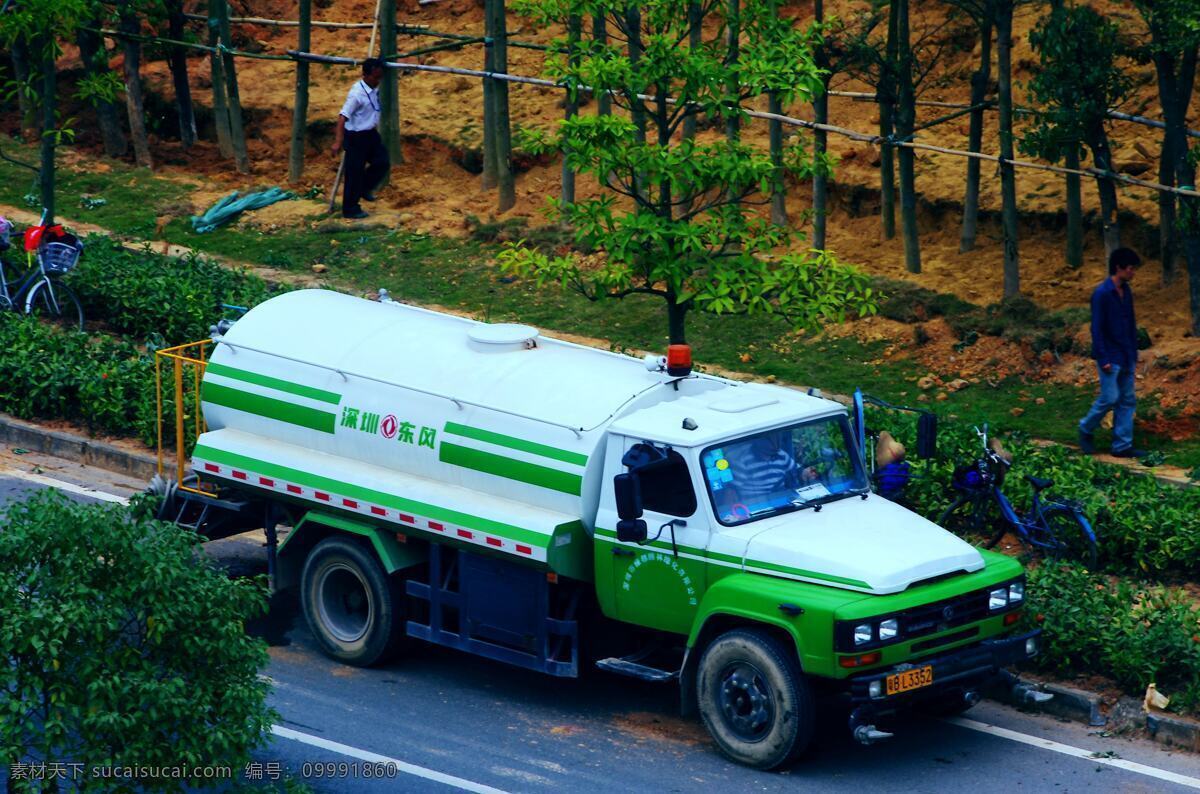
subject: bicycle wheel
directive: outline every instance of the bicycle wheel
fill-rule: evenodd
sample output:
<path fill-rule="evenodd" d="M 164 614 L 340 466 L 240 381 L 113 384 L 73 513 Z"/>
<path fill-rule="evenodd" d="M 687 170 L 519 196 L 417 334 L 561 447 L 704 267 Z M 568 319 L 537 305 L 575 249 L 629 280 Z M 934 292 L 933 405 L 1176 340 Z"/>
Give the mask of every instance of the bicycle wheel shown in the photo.
<path fill-rule="evenodd" d="M 43 279 L 32 287 L 26 296 L 24 306 L 25 313 L 56 324 L 68 330 L 82 330 L 84 323 L 83 309 L 78 298 L 70 288 L 62 282 Z"/>
<path fill-rule="evenodd" d="M 1007 525 L 1001 520 L 999 511 L 989 493 L 987 491 L 962 495 L 939 517 L 937 524 L 959 535 L 968 534 L 986 538 L 984 548 L 993 548 L 1007 531 Z"/>
<path fill-rule="evenodd" d="M 1098 559 L 1098 549 L 1095 537 L 1086 520 L 1075 507 L 1059 504 L 1052 504 L 1043 508 L 1042 513 L 1048 543 L 1047 547 L 1052 556 L 1083 562 L 1090 569 L 1096 567 Z"/>

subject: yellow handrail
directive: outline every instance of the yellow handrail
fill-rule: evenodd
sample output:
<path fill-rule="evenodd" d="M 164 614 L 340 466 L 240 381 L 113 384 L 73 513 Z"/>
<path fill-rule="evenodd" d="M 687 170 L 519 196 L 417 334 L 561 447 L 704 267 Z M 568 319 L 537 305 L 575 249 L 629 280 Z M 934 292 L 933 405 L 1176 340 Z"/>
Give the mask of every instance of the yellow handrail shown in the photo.
<path fill-rule="evenodd" d="M 213 344 L 211 338 L 157 350 L 155 355 L 157 427 L 157 468 L 160 476 L 165 474 L 164 432 L 163 363 L 168 360 L 172 366 L 173 399 L 174 409 L 175 473 L 176 485 L 179 489 L 204 495 L 213 495 L 217 486 L 197 481 L 198 489 L 184 484 L 186 465 L 185 369 L 190 366 L 193 370 L 191 384 L 195 401 L 194 431 L 197 438 L 206 430 L 200 406 L 200 397 L 202 377 L 207 364 L 207 348 Z"/>

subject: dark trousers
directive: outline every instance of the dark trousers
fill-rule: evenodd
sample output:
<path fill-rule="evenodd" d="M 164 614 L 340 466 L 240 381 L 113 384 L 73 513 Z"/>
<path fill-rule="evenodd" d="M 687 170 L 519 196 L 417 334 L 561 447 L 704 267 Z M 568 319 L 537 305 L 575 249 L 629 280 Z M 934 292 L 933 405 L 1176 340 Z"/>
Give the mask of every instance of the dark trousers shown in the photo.
<path fill-rule="evenodd" d="M 345 164 L 343 204 L 343 214 L 351 214 L 360 210 L 360 198 L 377 187 L 390 168 L 389 155 L 377 129 L 361 131 L 346 131 L 344 138 Z"/>

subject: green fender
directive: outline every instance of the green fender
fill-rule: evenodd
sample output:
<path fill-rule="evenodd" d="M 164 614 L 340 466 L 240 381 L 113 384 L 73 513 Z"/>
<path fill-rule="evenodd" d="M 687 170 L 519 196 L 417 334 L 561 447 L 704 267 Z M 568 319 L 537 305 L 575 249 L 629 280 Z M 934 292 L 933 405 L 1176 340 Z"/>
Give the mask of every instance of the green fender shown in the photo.
<path fill-rule="evenodd" d="M 427 546 L 422 543 L 402 543 L 397 539 L 395 530 L 375 526 L 368 523 L 316 511 L 309 511 L 304 517 L 290 532 L 278 549 L 278 569 L 276 589 L 284 589 L 298 582 L 304 561 L 312 547 L 329 535 L 344 532 L 360 536 L 369 540 L 386 572 L 390 574 L 427 561 Z"/>
<path fill-rule="evenodd" d="M 742 624 L 755 623 L 779 628 L 788 634 L 795 644 L 802 669 L 811 674 L 830 675 L 834 672 L 833 621 L 835 609 L 862 598 L 863 594 L 826 586 L 742 572 L 725 576 L 708 588 L 702 600 L 688 640 L 688 648 L 697 650 L 697 643 L 711 641 L 711 627 L 716 626 L 723 630 Z M 799 614 L 789 614 L 793 607 L 800 608 Z"/>

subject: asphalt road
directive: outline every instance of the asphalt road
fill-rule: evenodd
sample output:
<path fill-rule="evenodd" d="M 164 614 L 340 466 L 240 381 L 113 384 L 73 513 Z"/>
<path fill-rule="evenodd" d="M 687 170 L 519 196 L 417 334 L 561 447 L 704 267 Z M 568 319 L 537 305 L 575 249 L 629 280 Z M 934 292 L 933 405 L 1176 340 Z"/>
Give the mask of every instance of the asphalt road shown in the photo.
<path fill-rule="evenodd" d="M 986 702 L 968 712 L 961 724 L 916 718 L 897 725 L 897 736 L 883 744 L 864 748 L 850 739 L 841 714 L 823 712 L 816 742 L 798 765 L 783 773 L 763 773 L 737 766 L 718 755 L 700 723 L 679 718 L 673 688 L 596 673 L 576 681 L 554 679 L 419 643 L 385 666 L 365 671 L 336 664 L 320 654 L 292 599 L 276 599 L 270 617 L 250 628 L 272 643 L 267 674 L 275 686 L 270 703 L 281 715 L 274 740 L 257 754 L 252 773 L 266 778 L 283 771 L 323 792 L 489 791 L 688 792 L 705 790 L 740 791 L 1015 792 L 1168 792 L 1200 789 L 1200 756 L 1168 751 L 1146 739 L 1106 736 L 1092 728 Z M 0 451 L 0 503 L 54 483 L 27 480 L 29 469 L 78 489 L 94 483 L 121 497 L 133 492 L 138 484 L 81 467 Z M 261 537 L 248 534 L 209 545 L 212 554 L 239 573 L 266 567 Z M 394 762 L 394 767 L 369 766 L 366 761 Z M 83 492 L 71 498 L 94 499 Z"/>

